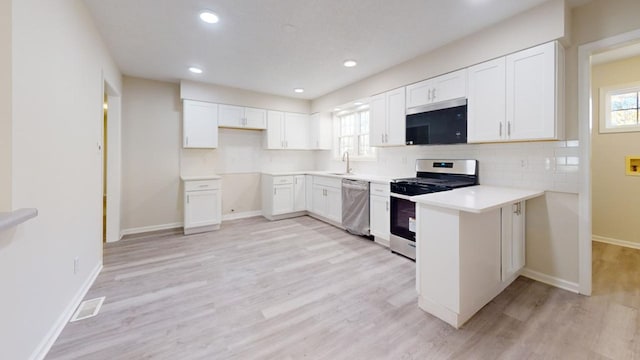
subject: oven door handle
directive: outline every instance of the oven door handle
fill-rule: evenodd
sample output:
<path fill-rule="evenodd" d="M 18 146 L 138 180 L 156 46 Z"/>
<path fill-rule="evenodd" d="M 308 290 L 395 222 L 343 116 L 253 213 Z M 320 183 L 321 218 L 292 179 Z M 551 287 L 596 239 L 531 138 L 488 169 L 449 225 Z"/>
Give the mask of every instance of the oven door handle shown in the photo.
<path fill-rule="evenodd" d="M 411 201 L 412 196 L 400 194 L 394 193 L 390 193 L 390 196 L 393 197 L 402 199 Z"/>

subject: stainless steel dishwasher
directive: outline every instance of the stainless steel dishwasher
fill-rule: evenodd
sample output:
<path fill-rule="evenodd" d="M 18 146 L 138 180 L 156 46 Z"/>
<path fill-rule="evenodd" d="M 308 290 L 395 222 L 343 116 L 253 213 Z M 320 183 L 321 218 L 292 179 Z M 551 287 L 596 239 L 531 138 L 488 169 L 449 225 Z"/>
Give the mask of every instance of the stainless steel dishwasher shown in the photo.
<path fill-rule="evenodd" d="M 342 224 L 349 233 L 360 235 L 369 236 L 370 234 L 369 195 L 369 182 L 360 180 L 342 179 Z"/>

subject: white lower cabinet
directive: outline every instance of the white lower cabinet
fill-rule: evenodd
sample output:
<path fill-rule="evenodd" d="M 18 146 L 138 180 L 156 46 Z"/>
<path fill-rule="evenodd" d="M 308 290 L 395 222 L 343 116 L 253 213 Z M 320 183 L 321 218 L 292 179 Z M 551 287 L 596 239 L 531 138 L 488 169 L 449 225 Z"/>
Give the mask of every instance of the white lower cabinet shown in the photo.
<path fill-rule="evenodd" d="M 309 211 L 313 214 L 329 220 L 335 223 L 341 224 L 342 220 L 342 198 L 341 179 L 319 176 L 313 176 L 312 201 L 312 205 Z"/>
<path fill-rule="evenodd" d="M 293 206 L 293 212 L 304 211 L 307 209 L 306 200 L 306 186 L 305 175 L 295 175 L 293 178 L 293 193 L 294 191 L 293 199 L 294 197 Z"/>
<path fill-rule="evenodd" d="M 390 210 L 389 185 L 386 185 L 371 183 L 370 190 L 370 234 L 375 236 L 375 241 L 388 247 L 389 246 L 390 232 Z"/>
<path fill-rule="evenodd" d="M 220 180 L 216 179 L 210 180 L 184 180 L 184 233 L 189 234 L 214 230 L 219 229 L 221 221 L 221 191 Z"/>
<path fill-rule="evenodd" d="M 263 207 L 263 216 L 271 220 L 279 219 L 291 216 L 297 216 L 301 212 L 306 211 L 305 175 L 297 175 L 279 176 L 263 175 L 262 181 Z"/>
<path fill-rule="evenodd" d="M 502 224 L 501 237 L 501 280 L 506 281 L 515 276 L 525 265 L 525 202 L 521 201 L 501 208 L 501 220 Z"/>
<path fill-rule="evenodd" d="M 416 207 L 417 215 L 417 233 L 418 255 L 417 259 L 419 307 L 457 328 L 461 326 L 479 310 L 512 283 L 525 265 L 525 200 L 491 210 L 475 213 L 417 203 Z"/>

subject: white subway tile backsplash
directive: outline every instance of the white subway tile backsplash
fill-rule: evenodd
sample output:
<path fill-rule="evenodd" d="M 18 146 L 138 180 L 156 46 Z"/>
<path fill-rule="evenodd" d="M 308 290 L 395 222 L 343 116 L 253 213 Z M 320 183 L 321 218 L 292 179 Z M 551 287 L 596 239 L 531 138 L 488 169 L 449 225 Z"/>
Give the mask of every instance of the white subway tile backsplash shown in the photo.
<path fill-rule="evenodd" d="M 479 144 L 436 146 L 417 146 L 390 148 L 379 148 L 377 161 L 360 162 L 354 161 L 352 166 L 356 172 L 393 177 L 406 177 L 415 174 L 415 160 L 425 158 L 477 159 L 479 163 L 480 184 L 513 187 L 528 188 L 562 192 L 577 193 L 579 181 L 580 152 L 578 140 L 569 141 Z M 334 160 L 329 152 L 318 152 L 316 156 L 316 170 L 339 170 L 345 165 L 341 162 Z"/>

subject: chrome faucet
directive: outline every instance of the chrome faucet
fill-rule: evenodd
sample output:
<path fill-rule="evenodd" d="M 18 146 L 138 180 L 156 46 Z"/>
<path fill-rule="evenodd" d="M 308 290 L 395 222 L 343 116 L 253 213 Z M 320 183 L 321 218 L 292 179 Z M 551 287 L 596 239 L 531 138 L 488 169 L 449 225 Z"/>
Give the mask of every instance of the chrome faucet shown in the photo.
<path fill-rule="evenodd" d="M 344 162 L 346 157 L 346 172 L 347 174 L 351 174 L 353 169 L 351 168 L 350 167 L 350 162 L 349 155 L 348 151 L 345 151 L 342 157 L 342 161 Z"/>

